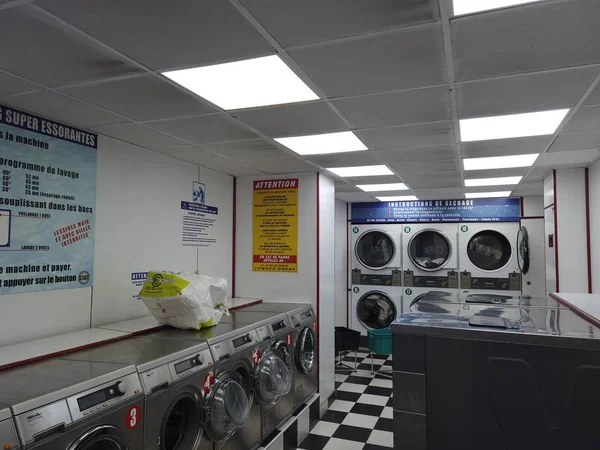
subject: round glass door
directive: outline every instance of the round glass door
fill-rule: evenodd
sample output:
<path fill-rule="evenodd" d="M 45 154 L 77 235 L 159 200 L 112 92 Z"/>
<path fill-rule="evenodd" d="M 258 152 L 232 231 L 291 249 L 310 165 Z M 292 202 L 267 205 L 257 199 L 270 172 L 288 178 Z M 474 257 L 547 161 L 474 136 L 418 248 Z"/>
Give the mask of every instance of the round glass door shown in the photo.
<path fill-rule="evenodd" d="M 247 395 L 242 386 L 237 374 L 230 373 L 221 381 L 217 381 L 211 392 L 207 413 L 208 413 L 207 434 L 212 441 L 219 442 L 227 439 L 239 428 L 245 425 L 250 411 L 250 406 Z"/>
<path fill-rule="evenodd" d="M 68 450 L 127 450 L 128 446 L 123 437 L 119 429 L 110 425 L 101 425 L 88 430 L 84 433 L 74 442 L 68 448 Z"/>
<path fill-rule="evenodd" d="M 358 319 L 364 327 L 371 329 L 381 329 L 388 328 L 397 317 L 397 311 L 396 306 L 389 296 L 382 292 L 369 292 L 361 297 L 357 303 L 356 312 Z"/>
<path fill-rule="evenodd" d="M 194 397 L 186 395 L 176 401 L 170 409 L 162 427 L 160 450 L 186 450 L 192 447 L 200 432 L 200 419 L 199 406 L 197 401 Z"/>
<path fill-rule="evenodd" d="M 290 370 L 283 360 L 272 351 L 270 351 L 262 357 L 260 362 L 256 370 L 256 381 L 257 385 L 256 392 L 257 397 L 260 403 L 264 405 L 270 405 L 276 402 L 278 398 L 288 393 L 291 388 L 292 380 Z"/>
<path fill-rule="evenodd" d="M 279 340 L 273 344 L 273 349 L 278 356 L 283 360 L 286 365 L 286 366 L 290 367 L 290 351 L 288 346 L 285 341 Z"/>
<path fill-rule="evenodd" d="M 452 252 L 452 248 L 450 242 L 446 236 L 440 232 L 435 230 L 423 230 L 412 237 L 409 244 L 408 255 L 413 264 L 423 270 L 428 271 L 435 271 L 439 270 L 447 264 Z"/>
<path fill-rule="evenodd" d="M 361 264 L 368 269 L 377 270 L 386 268 L 393 260 L 396 250 L 393 239 L 386 233 L 378 230 L 372 230 L 361 235 L 355 245 L 355 252 L 358 259 Z"/>
<path fill-rule="evenodd" d="M 523 226 L 519 230 L 517 237 L 517 258 L 520 270 L 521 270 L 522 274 L 527 274 L 529 270 L 530 266 L 529 241 L 527 228 Z"/>
<path fill-rule="evenodd" d="M 484 271 L 495 271 L 504 267 L 510 260 L 512 256 L 512 249 L 509 241 L 504 235 L 497 231 L 493 230 L 486 230 L 476 233 L 469 241 L 467 247 L 467 255 L 471 263 L 476 267 Z"/>
<path fill-rule="evenodd" d="M 314 367 L 316 356 L 316 336 L 312 329 L 308 328 L 304 328 L 300 333 L 296 345 L 296 362 L 298 370 L 303 374 L 307 374 L 311 373 Z"/>

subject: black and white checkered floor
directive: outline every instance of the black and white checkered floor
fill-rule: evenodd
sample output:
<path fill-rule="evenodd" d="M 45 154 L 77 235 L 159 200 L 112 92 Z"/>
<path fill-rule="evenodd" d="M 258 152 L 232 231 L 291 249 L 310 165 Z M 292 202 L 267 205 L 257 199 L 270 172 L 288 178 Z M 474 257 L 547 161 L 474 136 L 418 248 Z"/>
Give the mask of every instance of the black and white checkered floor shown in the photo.
<path fill-rule="evenodd" d="M 336 399 L 300 446 L 298 450 L 382 450 L 393 448 L 393 398 L 392 380 L 378 373 L 391 373 L 392 367 L 391 355 L 374 355 L 374 372 L 371 372 L 371 359 L 367 350 L 357 352 L 358 371 L 351 373 L 336 373 Z M 342 361 L 354 368 L 354 352 L 350 352 Z"/>

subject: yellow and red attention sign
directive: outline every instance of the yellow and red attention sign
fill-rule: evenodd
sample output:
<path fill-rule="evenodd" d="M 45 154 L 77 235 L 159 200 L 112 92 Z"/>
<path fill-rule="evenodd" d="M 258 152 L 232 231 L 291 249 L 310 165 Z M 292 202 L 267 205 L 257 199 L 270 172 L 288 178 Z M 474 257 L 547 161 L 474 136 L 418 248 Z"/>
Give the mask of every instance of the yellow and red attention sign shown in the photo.
<path fill-rule="evenodd" d="M 253 181 L 253 271 L 260 272 L 297 272 L 298 246 L 298 179 L 279 179 L 275 180 Z"/>

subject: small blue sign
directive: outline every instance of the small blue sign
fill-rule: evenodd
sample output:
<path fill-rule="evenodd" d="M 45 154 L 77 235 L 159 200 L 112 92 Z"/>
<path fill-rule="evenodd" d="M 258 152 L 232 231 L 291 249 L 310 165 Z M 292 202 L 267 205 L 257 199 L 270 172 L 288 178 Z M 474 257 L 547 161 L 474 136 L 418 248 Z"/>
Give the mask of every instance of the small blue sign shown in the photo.
<path fill-rule="evenodd" d="M 218 214 L 218 208 L 216 207 L 210 206 L 203 204 L 184 201 L 181 201 L 181 209 L 191 211 L 212 214 Z"/>
<path fill-rule="evenodd" d="M 352 203 L 352 212 L 351 223 L 356 224 L 381 223 L 442 223 L 465 222 L 520 222 L 520 198 L 493 198 L 487 199 L 433 200 L 392 202 Z"/>

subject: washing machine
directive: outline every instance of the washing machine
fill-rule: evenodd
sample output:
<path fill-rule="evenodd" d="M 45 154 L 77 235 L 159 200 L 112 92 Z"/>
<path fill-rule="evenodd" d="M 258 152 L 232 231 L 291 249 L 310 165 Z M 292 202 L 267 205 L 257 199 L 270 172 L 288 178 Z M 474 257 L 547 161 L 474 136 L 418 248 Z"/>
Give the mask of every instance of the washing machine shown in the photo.
<path fill-rule="evenodd" d="M 256 400 L 261 404 L 262 430 L 262 435 L 266 436 L 278 426 L 285 422 L 294 413 L 294 393 L 292 388 L 293 378 L 293 327 L 288 315 L 284 312 L 280 313 L 249 311 L 245 308 L 237 311 L 232 311 L 230 316 L 224 316 L 221 323 L 253 324 L 256 330 L 261 343 L 259 347 L 261 362 L 258 366 L 262 371 L 255 374 L 257 383 L 256 388 Z M 264 372 L 268 369 L 268 374 Z"/>
<path fill-rule="evenodd" d="M 310 304 L 304 303 L 292 303 L 270 302 L 264 302 L 246 307 L 245 307 L 239 311 L 252 312 L 258 312 L 281 313 L 285 313 L 289 315 L 298 312 L 304 308 L 310 306 Z"/>
<path fill-rule="evenodd" d="M 52 359 L 37 363 L 30 364 L 0 372 L 0 401 L 10 406 L 22 449 L 49 450 L 144 450 L 144 426 L 143 421 L 144 395 L 138 374 L 134 365 Z"/>
<path fill-rule="evenodd" d="M 402 290 L 395 286 L 376 286 L 352 285 L 350 320 L 350 328 L 361 332 L 361 335 L 366 336 L 368 330 L 377 329 L 382 329 L 390 327 L 392 322 L 402 313 Z"/>
<path fill-rule="evenodd" d="M 154 339 L 146 337 L 132 337 L 130 338 L 65 355 L 63 359 L 117 363 L 133 363 L 138 369 L 145 395 L 144 422 L 144 444 L 146 449 L 167 450 L 212 450 L 213 443 L 207 439 L 203 439 L 205 397 L 214 379 L 213 359 L 207 343 L 199 343 L 181 340 Z"/>
<path fill-rule="evenodd" d="M 390 225 L 386 224 L 376 225 L 351 225 L 352 245 L 352 284 L 359 285 L 401 286 L 402 282 L 402 225 Z"/>
<path fill-rule="evenodd" d="M 517 242 L 520 226 L 518 222 L 509 222 L 505 223 L 459 223 L 459 246 L 460 286 L 461 294 L 491 294 L 511 297 L 520 296 L 522 291 L 520 260 Z"/>
<path fill-rule="evenodd" d="M 293 379 L 294 385 L 295 404 L 297 407 L 307 401 L 318 390 L 318 376 L 319 378 L 317 335 L 317 318 L 312 306 L 308 305 L 292 313 L 288 313 L 294 329 L 293 335 L 294 353 L 293 357 L 294 361 Z"/>
<path fill-rule="evenodd" d="M 11 411 L 9 407 L 0 404 L 0 448 L 8 450 L 17 450 L 21 447 L 19 442 Z"/>

